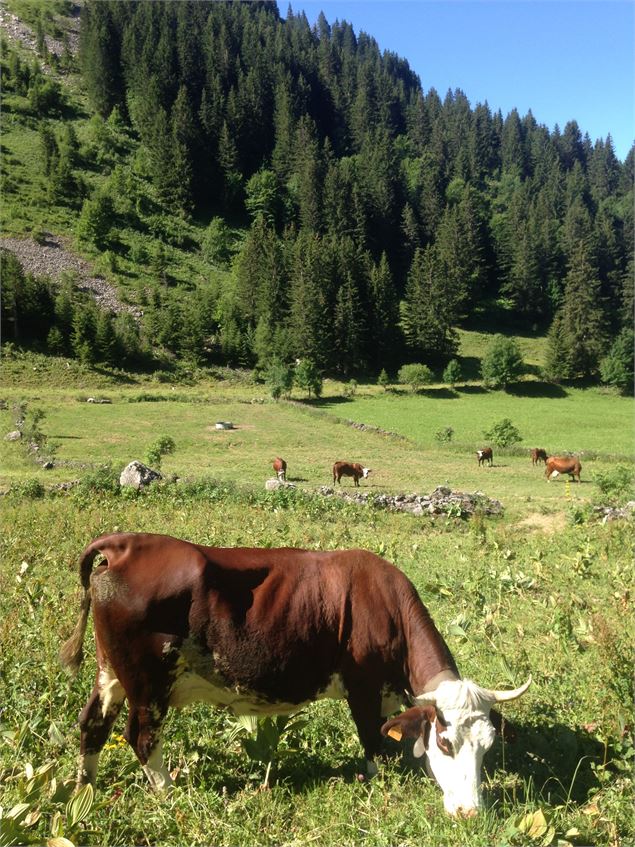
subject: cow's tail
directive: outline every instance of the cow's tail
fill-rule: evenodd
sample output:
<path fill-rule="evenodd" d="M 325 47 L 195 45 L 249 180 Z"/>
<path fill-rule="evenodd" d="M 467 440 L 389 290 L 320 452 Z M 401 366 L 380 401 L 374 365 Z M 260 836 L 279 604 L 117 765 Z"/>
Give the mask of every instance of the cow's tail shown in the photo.
<path fill-rule="evenodd" d="M 65 641 L 60 650 L 59 657 L 62 666 L 73 676 L 77 674 L 83 659 L 83 645 L 91 604 L 90 581 L 94 560 L 100 552 L 99 543 L 102 539 L 96 539 L 84 551 L 79 563 L 80 578 L 83 589 L 79 618 L 69 639 Z"/>

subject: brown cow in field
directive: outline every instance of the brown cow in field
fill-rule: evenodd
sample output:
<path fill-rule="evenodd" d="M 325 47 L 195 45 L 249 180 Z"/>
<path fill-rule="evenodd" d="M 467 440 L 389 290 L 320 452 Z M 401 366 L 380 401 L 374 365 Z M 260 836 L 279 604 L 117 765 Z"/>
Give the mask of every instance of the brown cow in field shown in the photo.
<path fill-rule="evenodd" d="M 285 460 L 279 457 L 276 457 L 273 462 L 272 465 L 278 479 L 283 482 L 286 481 L 287 464 Z"/>
<path fill-rule="evenodd" d="M 542 461 L 545 465 L 547 461 L 547 454 L 545 450 L 541 448 L 532 448 L 530 456 L 531 454 L 532 465 L 536 465 Z"/>
<path fill-rule="evenodd" d="M 547 459 L 546 464 L 545 475 L 548 481 L 551 481 L 552 476 L 557 476 L 561 474 L 569 474 L 571 480 L 580 482 L 581 463 L 577 457 L 560 457 L 554 456 Z"/>
<path fill-rule="evenodd" d="M 490 468 L 493 464 L 493 451 L 491 447 L 486 447 L 477 451 L 478 465 L 480 466 L 485 464 L 485 461 L 489 461 Z"/>
<path fill-rule="evenodd" d="M 83 644 L 92 605 L 97 664 L 96 683 L 79 718 L 81 735 L 78 785 L 95 782 L 99 755 L 127 698 L 129 713 L 125 735 L 155 790 L 166 789 L 173 781 L 161 753 L 163 726 L 169 706 L 181 707 L 194 702 L 208 702 L 237 714 L 268 715 L 292 713 L 320 698 L 346 699 L 366 756 L 368 774 L 377 771 L 373 761 L 380 750 L 382 733 L 415 738 L 414 755 L 424 755 L 442 790 L 445 808 L 450 814 L 471 817 L 481 806 L 481 762 L 494 737 L 492 704 L 522 696 L 532 679 L 513 691 L 490 690 L 460 677 L 456 663 L 412 583 L 394 566 L 369 551 L 359 549 L 324 552 L 297 549 L 215 548 L 155 534 L 117 533 L 96 538 L 83 552 L 79 565 L 83 594 L 77 626 L 59 654 L 64 666 L 76 673 L 82 661 Z M 416 705 L 384 724 L 384 720 L 409 699 Z"/>
<path fill-rule="evenodd" d="M 349 476 L 353 477 L 355 486 L 359 488 L 359 478 L 365 478 L 366 480 L 372 469 L 364 467 L 358 463 L 351 463 L 343 461 L 336 461 L 333 466 L 333 482 L 337 482 L 341 484 L 341 476 Z"/>

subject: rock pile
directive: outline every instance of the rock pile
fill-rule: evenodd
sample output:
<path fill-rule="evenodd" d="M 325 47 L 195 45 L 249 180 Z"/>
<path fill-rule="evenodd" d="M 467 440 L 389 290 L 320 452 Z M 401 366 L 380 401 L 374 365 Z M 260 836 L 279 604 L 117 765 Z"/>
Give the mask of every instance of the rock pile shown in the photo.
<path fill-rule="evenodd" d="M 594 507 L 594 513 L 601 517 L 602 523 L 619 519 L 630 518 L 635 514 L 635 501 L 629 501 L 623 507 L 603 506 L 598 506 Z"/>
<path fill-rule="evenodd" d="M 466 517 L 477 512 L 488 515 L 502 515 L 504 508 L 500 501 L 488 497 L 479 491 L 471 493 L 455 491 L 440 485 L 429 494 L 403 494 L 391 495 L 362 491 L 353 492 L 342 489 L 337 489 L 327 486 L 323 486 L 318 489 L 318 493 L 324 496 L 338 496 L 350 502 L 396 511 L 408 512 L 416 516 L 427 514 L 436 515 L 442 514 L 459 517 Z"/>
<path fill-rule="evenodd" d="M 282 481 L 276 478 L 268 478 L 265 483 L 265 489 L 268 491 L 274 491 L 283 488 L 291 489 L 295 489 L 297 487 L 293 484 L 288 482 Z"/>
<path fill-rule="evenodd" d="M 26 272 L 39 276 L 48 276 L 53 280 L 58 280 L 65 271 L 76 273 L 78 277 L 77 288 L 92 294 L 100 308 L 116 313 L 128 312 L 138 319 L 142 313 L 138 308 L 121 303 L 114 287 L 102 277 L 95 276 L 90 263 L 69 251 L 60 237 L 48 234 L 42 244 L 32 240 L 9 237 L 0 237 L 0 246 L 12 252 L 17 258 Z"/>

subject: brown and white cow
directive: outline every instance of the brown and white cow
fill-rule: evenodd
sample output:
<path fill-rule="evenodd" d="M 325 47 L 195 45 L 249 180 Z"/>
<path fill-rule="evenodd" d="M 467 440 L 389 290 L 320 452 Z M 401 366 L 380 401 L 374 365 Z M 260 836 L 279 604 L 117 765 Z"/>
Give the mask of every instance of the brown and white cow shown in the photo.
<path fill-rule="evenodd" d="M 355 486 L 359 488 L 359 479 L 364 478 L 365 480 L 372 471 L 372 469 L 364 467 L 358 463 L 351 463 L 343 461 L 336 461 L 333 466 L 333 482 L 337 482 L 341 484 L 341 476 L 349 476 L 353 477 Z"/>
<path fill-rule="evenodd" d="M 479 466 L 484 465 L 488 460 L 490 468 L 493 464 L 493 451 L 491 447 L 486 447 L 477 451 L 478 464 Z"/>
<path fill-rule="evenodd" d="M 549 482 L 552 478 L 561 474 L 569 474 L 571 480 L 575 482 L 576 476 L 579 483 L 580 482 L 581 464 L 577 457 L 564 457 L 552 456 L 547 459 L 546 463 L 545 476 Z"/>
<path fill-rule="evenodd" d="M 272 465 L 278 479 L 283 482 L 286 481 L 287 464 L 285 460 L 279 457 L 276 457 L 273 462 Z"/>
<path fill-rule="evenodd" d="M 545 464 L 547 463 L 547 454 L 545 450 L 541 448 L 531 448 L 531 457 L 532 465 L 535 465 L 541 462 Z"/>
<path fill-rule="evenodd" d="M 394 566 L 364 549 L 326 552 L 295 549 L 212 548 L 162 535 L 127 533 L 97 537 L 85 550 L 78 565 L 84 591 L 79 619 L 73 633 L 60 652 L 61 663 L 76 673 L 82 661 L 82 646 L 92 604 L 97 663 L 96 684 L 79 718 L 81 734 L 78 784 L 94 783 L 99 756 L 125 699 L 130 710 L 125 734 L 154 788 L 162 789 L 172 783 L 161 753 L 161 731 L 168 708 L 204 700 L 238 714 L 289 714 L 320 698 L 344 698 L 348 702 L 365 754 L 370 775 L 384 734 L 401 726 L 403 735 L 416 736 L 415 753 L 426 753 L 431 770 L 442 788 L 446 810 L 453 815 L 473 816 L 481 805 L 480 764 L 494 737 L 492 704 L 521 696 L 532 681 L 512 691 L 488 690 L 460 677 L 455 661 L 411 582 Z M 405 694 L 417 704 L 386 724 L 384 720 L 405 702 Z M 105 560 L 92 569 L 100 553 Z"/>

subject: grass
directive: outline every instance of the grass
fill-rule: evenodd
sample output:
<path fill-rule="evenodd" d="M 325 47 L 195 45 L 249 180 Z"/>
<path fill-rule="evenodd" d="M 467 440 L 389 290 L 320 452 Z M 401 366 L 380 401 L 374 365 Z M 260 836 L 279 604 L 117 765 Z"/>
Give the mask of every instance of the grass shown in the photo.
<path fill-rule="evenodd" d="M 27 761 L 36 765 L 55 759 L 59 780 L 72 777 L 77 746 L 75 717 L 91 687 L 94 662 L 89 639 L 87 663 L 77 681 L 69 684 L 57 665 L 56 650 L 75 620 L 78 600 L 77 557 L 88 538 L 117 528 L 166 532 L 215 545 L 298 545 L 322 548 L 363 546 L 394 560 L 414 580 L 465 673 L 488 685 L 506 686 L 533 673 L 535 683 L 527 698 L 505 707 L 505 712 L 520 728 L 516 745 L 497 744 L 486 758 L 487 812 L 476 821 L 456 823 L 444 816 L 439 789 L 396 758 L 383 767 L 378 779 L 363 787 L 354 778 L 362 753 L 344 703 L 324 702 L 308 708 L 309 725 L 285 744 L 273 789 L 262 792 L 263 767 L 248 760 L 237 742 L 228 743 L 227 723 L 220 713 L 202 705 L 171 714 L 166 730 L 166 754 L 171 767 L 180 770 L 179 786 L 168 800 L 150 794 L 129 750 L 116 741 L 104 752 L 96 802 L 86 821 L 99 843 L 329 844 L 476 844 L 530 843 L 513 828 L 524 814 L 541 809 L 559 837 L 576 827 L 582 843 L 611 844 L 630 833 L 628 745 L 620 739 L 620 717 L 628 713 L 628 673 L 617 661 L 628 654 L 624 610 L 629 603 L 628 526 L 618 524 L 571 527 L 565 534 L 540 540 L 502 522 L 453 523 L 419 520 L 328 501 L 243 492 L 223 485 L 187 495 L 172 485 L 134 498 L 75 495 L 39 500 L 11 500 L 3 510 L 0 640 L 4 658 L 1 769 L 6 806 L 18 801 L 18 777 Z M 46 813 L 31 831 L 45 838 L 49 819 Z"/>
<path fill-rule="evenodd" d="M 531 671 L 535 682 L 526 697 L 504 708 L 519 730 L 514 746 L 497 742 L 485 759 L 486 812 L 474 821 L 456 822 L 444 816 L 440 790 L 412 767 L 411 759 L 392 758 L 368 786 L 355 781 L 362 752 L 345 704 L 326 701 L 309 707 L 307 727 L 283 739 L 271 789 L 261 790 L 265 767 L 248 759 L 222 713 L 201 705 L 170 714 L 164 743 L 170 767 L 179 769 L 178 787 L 168 799 L 151 795 L 128 747 L 119 740 L 121 720 L 103 757 L 95 801 L 84 821 L 70 828 L 68 808 L 45 792 L 28 808 L 41 813 L 26 833 L 41 841 L 49 837 L 55 811 L 76 842 L 169 844 L 502 844 L 559 843 L 611 845 L 633 838 L 631 741 L 624 729 L 631 712 L 631 524 L 590 522 L 579 509 L 599 495 L 591 479 L 593 467 L 610 468 L 610 454 L 629 451 L 626 423 L 630 401 L 593 390 L 568 390 L 565 399 L 462 392 L 456 400 L 429 392 L 419 397 L 389 394 L 365 385 L 350 402 L 341 403 L 342 384 L 326 382 L 324 400 L 307 406 L 266 401 L 264 389 L 245 374 L 192 374 L 191 384 L 159 384 L 148 375 L 91 372 L 74 363 L 34 356 L 7 358 L 2 364 L 3 398 L 9 403 L 20 398 L 47 412 L 42 428 L 59 445 L 56 470 L 44 471 L 27 462 L 16 445 L 0 440 L 3 485 L 36 478 L 48 482 L 86 476 L 88 470 L 73 463 L 111 461 L 116 469 L 144 452 L 159 435 L 172 435 L 177 451 L 163 459 L 163 471 L 183 478 L 136 494 L 110 494 L 81 487 L 68 494 L 31 499 L 24 488 L 4 498 L 1 515 L 0 620 L 1 677 L 0 782 L 6 809 L 25 797 L 24 763 L 51 764 L 59 787 L 71 783 L 78 743 L 75 719 L 91 687 L 95 658 L 88 638 L 86 666 L 73 684 L 60 671 L 56 652 L 74 623 L 78 607 L 77 559 L 91 537 L 118 529 L 163 532 L 213 545 L 299 546 L 324 549 L 364 546 L 397 563 L 415 583 L 465 674 L 488 686 L 518 685 Z M 503 500 L 507 514 L 501 519 L 420 518 L 356 506 L 311 493 L 330 480 L 330 466 L 336 457 L 366 460 L 376 471 L 362 487 L 371 491 L 426 490 L 446 481 L 463 491 L 478 488 Z M 471 442 L 489 422 L 509 415 L 525 436 L 539 438 L 545 418 L 561 443 L 597 452 L 597 459 L 583 462 L 583 485 L 548 484 L 524 454 L 496 454 L 493 469 L 478 469 Z M 299 492 L 266 493 L 262 487 L 275 453 L 284 455 Z M 457 442 L 442 446 L 432 438 L 434 429 L 453 424 Z M 605 451 L 595 438 L 601 411 L 617 428 L 605 436 Z M 396 431 L 396 436 L 350 427 L 348 418 Z M 235 431 L 216 432 L 215 420 L 234 420 Z M 110 397 L 110 405 L 86 404 L 88 395 Z M 0 411 L 0 426 L 11 429 L 10 410 Z M 564 522 L 577 509 L 576 523 Z"/>

